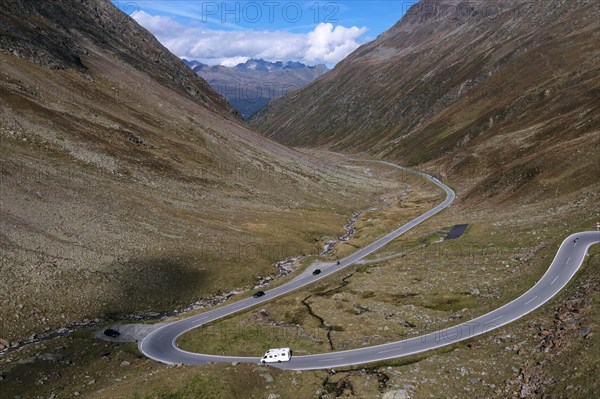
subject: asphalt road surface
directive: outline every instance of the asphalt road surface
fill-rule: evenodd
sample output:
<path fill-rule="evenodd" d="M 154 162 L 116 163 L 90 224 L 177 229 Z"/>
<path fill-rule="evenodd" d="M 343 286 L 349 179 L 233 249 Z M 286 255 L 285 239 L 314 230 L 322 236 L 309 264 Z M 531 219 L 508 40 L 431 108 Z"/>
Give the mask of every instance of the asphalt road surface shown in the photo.
<path fill-rule="evenodd" d="M 501 327 L 531 312 L 549 300 L 561 290 L 575 274 L 583 262 L 591 245 L 600 242 L 600 232 L 582 232 L 569 236 L 564 240 L 547 272 L 530 290 L 511 302 L 493 311 L 464 323 L 442 330 L 413 338 L 381 345 L 345 351 L 303 356 L 293 356 L 290 362 L 270 364 L 275 367 L 298 370 L 325 369 L 373 362 L 401 357 L 423 352 L 459 342 Z M 446 194 L 445 200 L 427 212 L 340 261 L 339 265 L 334 264 L 321 269 L 322 273 L 316 276 L 309 274 L 303 274 L 285 284 L 267 291 L 262 298 L 249 298 L 194 316 L 162 326 L 145 336 L 139 344 L 140 351 L 149 358 L 167 364 L 203 365 L 212 362 L 235 362 L 258 363 L 260 358 L 208 355 L 184 351 L 178 348 L 176 342 L 181 335 L 190 330 L 281 296 L 326 277 L 348 266 L 365 257 L 447 207 L 454 201 L 455 195 L 453 191 L 437 179 L 426 174 L 410 170 L 388 162 L 380 162 L 399 169 L 419 175 L 435 184 L 444 190 Z"/>

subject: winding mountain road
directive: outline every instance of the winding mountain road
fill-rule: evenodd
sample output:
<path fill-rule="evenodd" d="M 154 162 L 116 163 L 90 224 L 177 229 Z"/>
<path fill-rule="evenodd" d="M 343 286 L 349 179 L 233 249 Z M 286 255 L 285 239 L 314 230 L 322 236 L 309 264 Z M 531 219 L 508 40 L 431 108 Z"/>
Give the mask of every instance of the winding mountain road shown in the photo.
<path fill-rule="evenodd" d="M 600 242 L 600 232 L 584 232 L 571 235 L 564 240 L 548 270 L 540 280 L 528 291 L 514 300 L 486 314 L 452 327 L 417 337 L 381 345 L 351 350 L 304 356 L 293 356 L 291 362 L 270 364 L 275 367 L 298 370 L 323 369 L 368 363 L 401 357 L 423 352 L 459 342 L 501 327 L 533 311 L 548 301 L 560 291 L 576 273 L 586 257 L 588 248 L 592 245 Z M 449 206 L 455 200 L 455 193 L 437 179 L 424 173 L 407 169 L 389 162 L 376 161 L 421 176 L 443 189 L 446 194 L 445 200 L 430 210 L 388 234 L 340 261 L 339 265 L 334 264 L 321 269 L 322 273 L 318 275 L 304 274 L 298 276 L 289 282 L 265 292 L 265 296 L 258 298 L 249 298 L 194 316 L 173 322 L 158 328 L 147 335 L 139 343 L 140 352 L 154 360 L 168 364 L 202 365 L 211 362 L 234 362 L 259 363 L 259 357 L 243 357 L 208 355 L 184 351 L 177 347 L 176 341 L 183 334 L 193 329 L 284 295 L 335 273 L 374 252 L 406 232 Z"/>

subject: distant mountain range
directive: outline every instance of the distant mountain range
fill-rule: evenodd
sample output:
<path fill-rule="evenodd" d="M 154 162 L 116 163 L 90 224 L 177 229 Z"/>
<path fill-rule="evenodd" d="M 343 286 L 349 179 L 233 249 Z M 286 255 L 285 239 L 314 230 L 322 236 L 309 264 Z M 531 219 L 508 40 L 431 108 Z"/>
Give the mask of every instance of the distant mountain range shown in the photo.
<path fill-rule="evenodd" d="M 308 66 L 300 62 L 290 61 L 285 63 L 281 61 L 273 62 L 262 60 L 251 59 L 234 67 L 216 66 L 211 66 L 195 61 L 190 61 L 182 60 L 195 72 L 206 80 L 216 91 L 222 95 L 242 114 L 245 119 L 249 118 L 262 108 L 272 99 L 301 88 L 310 83 L 329 70 L 325 65 Z"/>

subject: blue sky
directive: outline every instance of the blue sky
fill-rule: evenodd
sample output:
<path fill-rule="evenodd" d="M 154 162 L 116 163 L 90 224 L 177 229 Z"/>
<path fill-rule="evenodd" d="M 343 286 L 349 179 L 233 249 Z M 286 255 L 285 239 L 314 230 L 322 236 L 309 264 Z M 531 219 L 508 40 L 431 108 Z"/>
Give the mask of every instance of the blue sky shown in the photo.
<path fill-rule="evenodd" d="M 114 4 L 152 32 L 162 43 L 179 57 L 198 60 L 210 64 L 234 65 L 249 58 L 263 58 L 271 61 L 280 60 L 285 61 L 294 60 L 311 64 L 324 63 L 331 67 L 360 45 L 372 40 L 395 24 L 416 0 L 379 0 L 371 1 L 353 0 L 331 1 L 289 1 L 285 0 L 231 1 L 177 0 L 113 0 Z"/>

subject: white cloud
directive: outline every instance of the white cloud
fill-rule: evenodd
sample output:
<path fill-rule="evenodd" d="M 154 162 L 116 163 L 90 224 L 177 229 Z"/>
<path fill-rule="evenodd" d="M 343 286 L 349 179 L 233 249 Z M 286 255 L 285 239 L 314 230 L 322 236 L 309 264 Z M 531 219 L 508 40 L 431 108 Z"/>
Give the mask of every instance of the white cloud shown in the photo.
<path fill-rule="evenodd" d="M 145 11 L 140 11 L 134 14 L 133 13 L 133 18 L 141 25 L 150 31 L 157 36 L 163 36 L 167 35 L 171 32 L 180 28 L 180 24 L 179 24 L 169 17 L 159 16 L 153 16 L 144 12 Z"/>
<path fill-rule="evenodd" d="M 351 52 L 355 50 L 359 45 L 357 40 L 367 31 L 366 27 L 358 28 L 354 26 L 350 28 L 346 28 L 340 25 L 335 27 L 330 23 L 320 23 L 313 31 L 307 34 L 307 37 L 309 46 L 305 53 L 305 60 L 312 62 L 337 63 Z"/>
<path fill-rule="evenodd" d="M 150 31 L 172 52 L 181 58 L 195 59 L 208 64 L 235 65 L 250 58 L 260 58 L 271 61 L 280 60 L 296 60 L 311 64 L 325 63 L 330 65 L 338 63 L 364 42 L 363 34 L 367 31 L 366 27 L 360 28 L 354 26 L 349 28 L 339 25 L 334 27 L 331 23 L 320 23 L 308 34 L 297 34 L 284 31 L 260 31 L 254 30 L 234 31 L 207 29 L 200 24 L 182 25 L 170 17 L 156 16 L 140 11 L 133 16 L 139 23 Z"/>
<path fill-rule="evenodd" d="M 250 59 L 247 57 L 235 57 L 233 58 L 229 58 L 222 60 L 219 64 L 223 66 L 229 67 L 233 67 L 241 63 L 244 63 Z"/>

